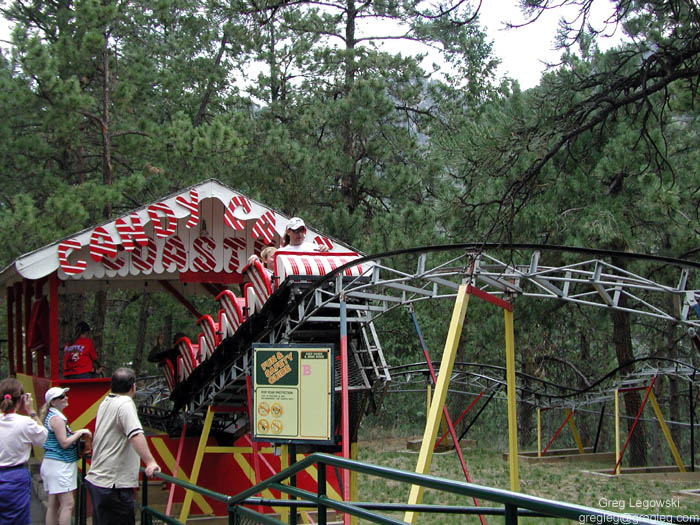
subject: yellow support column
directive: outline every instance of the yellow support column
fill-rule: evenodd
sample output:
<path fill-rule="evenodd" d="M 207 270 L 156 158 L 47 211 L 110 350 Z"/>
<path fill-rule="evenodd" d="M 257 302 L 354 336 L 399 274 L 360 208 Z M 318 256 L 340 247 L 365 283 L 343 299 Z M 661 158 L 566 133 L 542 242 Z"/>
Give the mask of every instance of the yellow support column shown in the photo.
<path fill-rule="evenodd" d="M 462 284 L 459 288 L 449 328 L 441 362 L 426 424 L 416 469 L 416 473 L 425 474 L 429 472 L 435 442 L 442 414 L 442 410 L 446 396 L 466 313 L 468 303 L 467 284 Z M 412 485 L 409 496 L 408 504 L 417 504 L 422 501 L 423 487 Z M 404 516 L 404 522 L 415 523 L 417 514 L 409 510 Z"/>
<path fill-rule="evenodd" d="M 288 445 L 281 445 L 280 467 L 280 471 L 284 470 L 290 466 L 290 457 L 289 452 Z M 284 507 L 280 512 L 281 521 L 288 523 L 291 510 L 290 507 Z M 281 495 L 281 499 L 289 499 L 289 495 L 285 491 Z M 289 484 L 289 480 L 282 482 L 287 485 Z"/>
<path fill-rule="evenodd" d="M 541 459 L 541 410 L 538 406 L 536 414 L 537 428 L 537 457 Z"/>
<path fill-rule="evenodd" d="M 615 423 L 615 456 L 616 468 L 613 474 L 616 475 L 620 473 L 620 467 L 618 463 L 620 456 L 620 437 L 619 414 L 619 393 L 617 388 L 614 391 Z"/>
<path fill-rule="evenodd" d="M 506 369 L 507 389 L 509 452 L 510 489 L 515 492 L 519 491 L 517 426 L 516 393 L 515 359 L 514 342 L 513 315 L 512 311 L 504 310 L 505 332 Z"/>
<path fill-rule="evenodd" d="M 195 457 L 190 478 L 190 483 L 197 485 L 198 478 L 205 450 L 213 419 L 214 413 L 210 405 L 207 410 L 203 427 Z M 179 518 L 180 523 L 186 523 L 189 513 L 192 500 L 194 494 L 191 490 L 187 490 Z"/>
<path fill-rule="evenodd" d="M 357 471 L 354 470 L 350 472 L 350 492 L 351 500 L 355 502 L 359 501 L 358 496 L 358 488 L 357 479 L 358 475 Z M 354 441 L 351 445 L 351 459 L 356 460 L 358 459 L 358 443 Z M 359 519 L 355 516 L 350 516 L 350 525 L 357 525 Z"/>
<path fill-rule="evenodd" d="M 567 408 L 567 415 L 572 414 L 568 421 L 572 432 L 579 454 L 584 454 L 585 451 L 579 434 L 573 418 L 573 414 L 571 410 Z"/>
<path fill-rule="evenodd" d="M 665 422 L 663 415 L 654 394 L 653 390 L 649 390 L 649 400 L 650 400 L 660 426 L 668 444 L 671 452 L 678 467 L 680 472 L 685 472 L 685 467 L 672 437 L 669 429 Z"/>
<path fill-rule="evenodd" d="M 430 407 L 432 398 L 432 386 L 429 380 L 426 386 L 426 414 L 430 413 L 429 412 Z"/>

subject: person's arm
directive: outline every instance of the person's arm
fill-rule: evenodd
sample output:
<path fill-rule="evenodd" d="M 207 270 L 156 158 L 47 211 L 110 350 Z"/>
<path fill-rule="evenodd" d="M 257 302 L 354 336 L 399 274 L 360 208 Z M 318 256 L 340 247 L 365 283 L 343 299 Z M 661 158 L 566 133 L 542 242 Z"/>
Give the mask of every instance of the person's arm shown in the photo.
<path fill-rule="evenodd" d="M 100 374 L 104 371 L 104 367 L 99 361 L 97 355 L 96 350 L 92 341 L 93 340 L 89 340 L 88 354 L 92 362 L 95 373 Z"/>
<path fill-rule="evenodd" d="M 33 422 L 27 430 L 29 439 L 34 445 L 38 446 L 44 443 L 48 435 L 48 431 L 44 425 L 41 422 L 33 405 L 33 401 L 31 393 L 23 394 L 22 407 L 26 414 L 31 418 Z"/>
<path fill-rule="evenodd" d="M 49 421 L 49 426 L 56 436 L 58 442 L 63 449 L 67 449 L 79 440 L 83 434 L 91 435 L 90 431 L 86 429 L 79 430 L 70 436 L 67 435 L 67 431 L 65 421 L 63 421 L 61 417 L 54 415 Z"/>
<path fill-rule="evenodd" d="M 160 472 L 160 468 L 151 454 L 147 441 L 143 433 L 137 433 L 129 439 L 132 446 L 146 466 L 145 470 L 147 477 L 151 477 L 156 472 Z"/>

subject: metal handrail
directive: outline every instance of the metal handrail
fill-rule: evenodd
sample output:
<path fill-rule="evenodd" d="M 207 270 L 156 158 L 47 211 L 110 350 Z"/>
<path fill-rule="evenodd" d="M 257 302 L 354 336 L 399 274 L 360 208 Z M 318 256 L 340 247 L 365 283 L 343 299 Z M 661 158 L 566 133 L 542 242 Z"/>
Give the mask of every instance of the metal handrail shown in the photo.
<path fill-rule="evenodd" d="M 502 489 L 493 488 L 370 464 L 323 453 L 313 453 L 258 484 L 233 496 L 224 495 L 192 484 L 162 473 L 155 473 L 157 477 L 186 489 L 227 504 L 230 523 L 236 523 L 239 517 L 251 518 L 260 523 L 283 524 L 278 519 L 247 508 L 242 505 L 284 505 L 292 507 L 316 507 L 318 512 L 318 523 L 326 525 L 327 521 L 327 510 L 332 509 L 365 519 L 373 523 L 392 524 L 404 524 L 405 522 L 374 512 L 370 509 L 384 510 L 426 512 L 444 512 L 466 514 L 495 514 L 504 515 L 506 525 L 517 524 L 517 516 L 538 516 L 576 520 L 580 523 L 609 523 L 656 524 L 674 522 L 670 517 L 659 517 L 664 521 L 658 521 L 649 517 L 618 513 L 526 495 Z M 504 508 L 494 507 L 466 507 L 359 503 L 334 500 L 326 496 L 326 465 L 455 494 L 503 504 Z M 317 494 L 289 485 L 282 483 L 311 466 L 317 466 Z M 172 524 L 180 523 L 148 506 L 146 485 L 147 481 L 143 475 L 142 498 L 142 523 L 149 524 L 152 516 Z M 265 500 L 254 496 L 266 489 L 275 490 L 300 499 L 294 500 Z M 296 512 L 291 512 L 289 523 L 296 524 Z"/>

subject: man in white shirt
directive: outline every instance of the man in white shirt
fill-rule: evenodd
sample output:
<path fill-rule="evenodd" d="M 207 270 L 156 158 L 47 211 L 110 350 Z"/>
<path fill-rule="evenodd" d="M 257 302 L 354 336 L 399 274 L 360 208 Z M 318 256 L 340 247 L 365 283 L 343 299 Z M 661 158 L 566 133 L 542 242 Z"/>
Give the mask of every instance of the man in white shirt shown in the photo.
<path fill-rule="evenodd" d="M 90 493 L 93 509 L 93 525 L 126 525 L 135 523 L 133 493 L 138 484 L 140 459 L 144 462 L 147 477 L 160 470 L 149 449 L 133 400 L 135 392 L 135 372 L 127 368 L 119 368 L 113 373 L 111 383 L 111 393 L 103 400 L 98 409 L 94 436 L 91 467 L 86 477 L 86 485 Z"/>

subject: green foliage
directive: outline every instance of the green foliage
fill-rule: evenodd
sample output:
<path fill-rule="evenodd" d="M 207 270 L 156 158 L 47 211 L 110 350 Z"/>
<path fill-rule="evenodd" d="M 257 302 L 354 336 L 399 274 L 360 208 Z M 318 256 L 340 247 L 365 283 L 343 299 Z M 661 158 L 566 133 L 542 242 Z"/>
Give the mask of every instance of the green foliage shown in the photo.
<path fill-rule="evenodd" d="M 167 0 L 120 3 L 83 0 L 74 3 L 8 2 L 2 13 L 15 24 L 11 47 L 0 55 L 0 142 L 0 241 L 4 245 L 3 266 L 21 254 L 204 179 L 215 178 L 290 215 L 301 215 L 321 230 L 368 253 L 449 242 L 506 241 L 572 245 L 696 258 L 699 238 L 697 68 L 698 12 L 693 2 L 615 2 L 616 16 L 631 41 L 603 54 L 591 27 L 562 27 L 562 66 L 546 74 L 538 87 L 523 93 L 515 81 L 493 79 L 497 61 L 469 1 L 436 6 L 414 1 L 295 3 L 207 2 Z M 547 303 L 526 304 L 516 301 L 516 346 L 519 369 L 557 381 L 571 381 L 571 367 L 545 367 L 552 355 L 577 366 L 584 376 L 595 379 L 618 364 L 614 356 L 612 326 L 608 313 Z M 472 301 L 458 359 L 503 365 L 503 317 L 490 306 Z M 126 292 L 109 294 L 104 349 L 113 365 L 132 360 L 141 301 Z M 692 356 L 678 327 L 638 320 L 631 324 L 635 355 Z M 399 308 L 381 319 L 380 336 L 390 364 L 420 361 L 420 349 L 407 313 Z M 415 306 L 431 355 L 441 353 L 452 305 L 435 301 Z M 182 330 L 190 324 L 180 305 L 158 296 L 150 306 L 146 351 L 164 325 Z M 406 404 L 390 401 L 396 429 L 408 427 L 424 410 L 420 396 Z M 522 3 L 534 15 L 554 4 L 541 0 Z M 561 265 L 572 262 L 566 255 L 547 254 L 544 264 Z M 444 60 L 431 68 L 422 58 L 436 49 Z M 504 422 L 493 412 L 487 423 L 495 435 Z M 401 53 L 382 45 L 400 40 Z M 630 271 L 648 271 L 644 264 L 630 264 Z M 392 262 L 408 269 L 408 257 Z M 563 1 L 583 8 L 591 2 Z M 421 44 L 414 53 L 407 44 Z"/>

